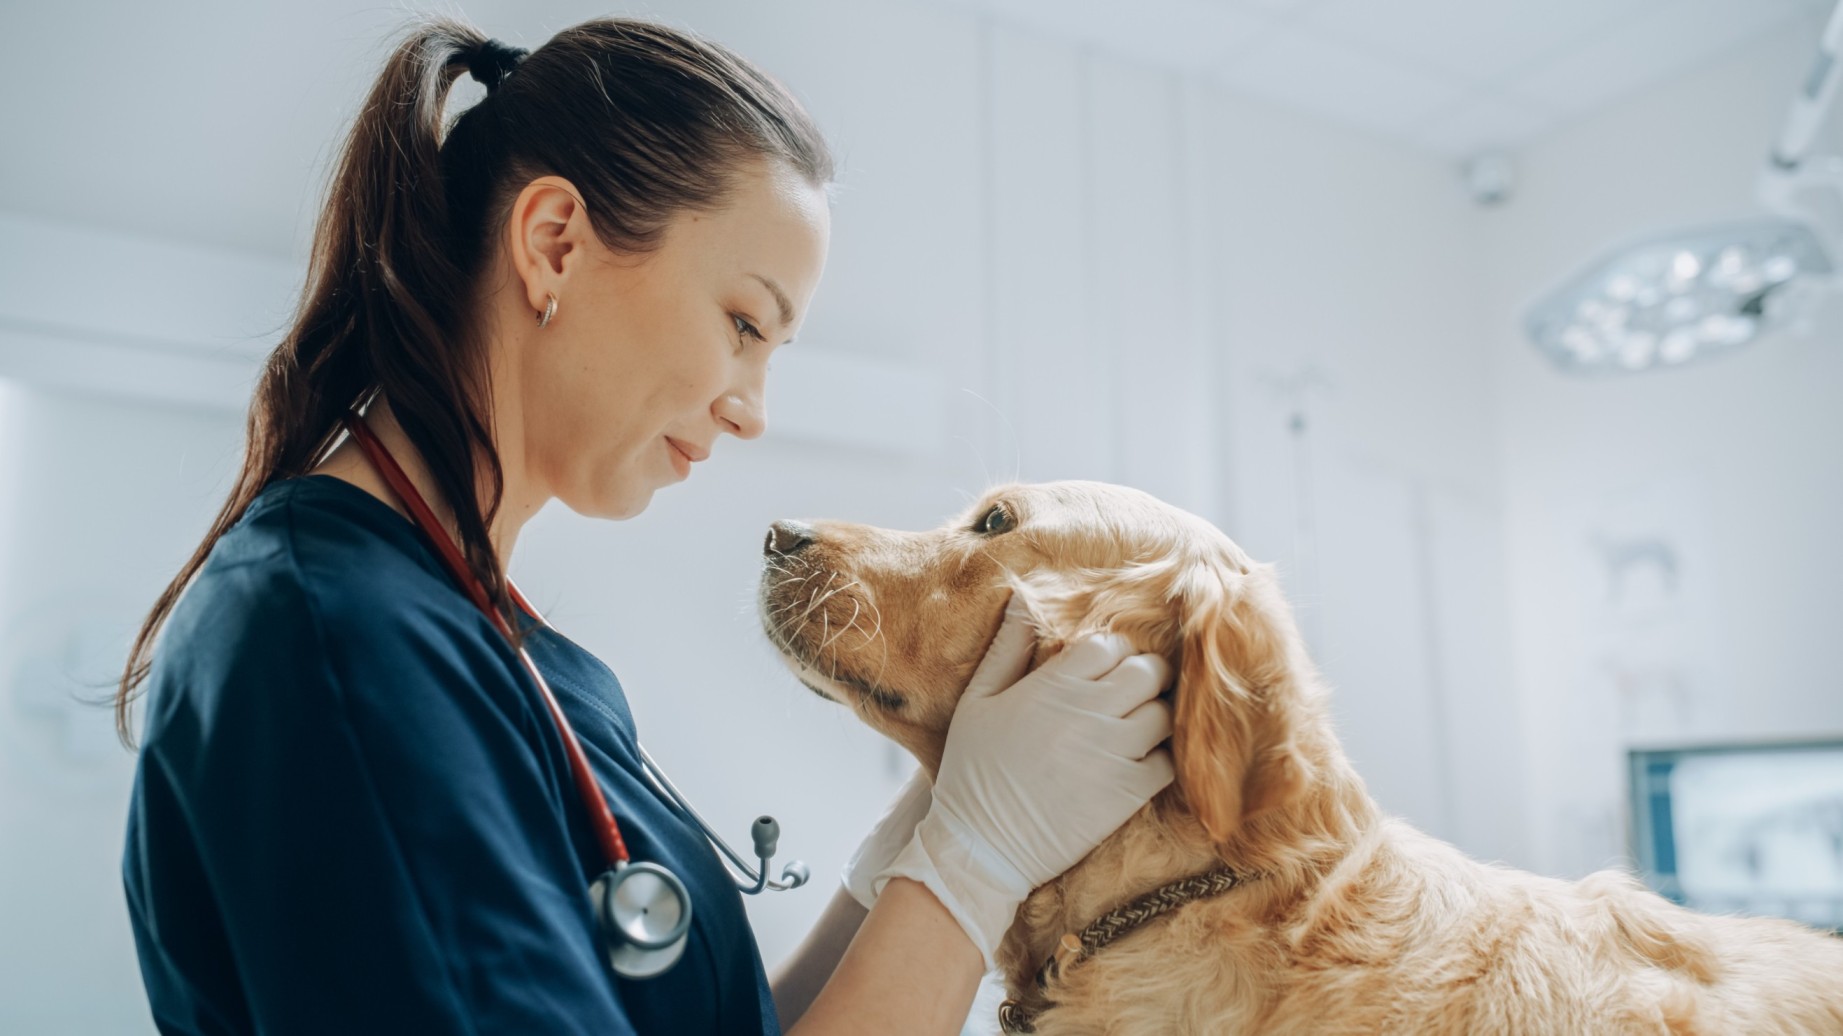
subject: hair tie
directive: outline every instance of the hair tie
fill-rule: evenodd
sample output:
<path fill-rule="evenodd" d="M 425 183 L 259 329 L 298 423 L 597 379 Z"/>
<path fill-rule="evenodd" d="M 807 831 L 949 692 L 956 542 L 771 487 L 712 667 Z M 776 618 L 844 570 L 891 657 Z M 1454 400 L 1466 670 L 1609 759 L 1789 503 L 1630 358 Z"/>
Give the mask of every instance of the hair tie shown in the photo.
<path fill-rule="evenodd" d="M 489 38 L 478 45 L 474 51 L 464 59 L 470 75 L 485 86 L 488 94 L 492 94 L 502 82 L 525 57 L 530 52 L 526 49 L 503 43 L 495 39 Z"/>

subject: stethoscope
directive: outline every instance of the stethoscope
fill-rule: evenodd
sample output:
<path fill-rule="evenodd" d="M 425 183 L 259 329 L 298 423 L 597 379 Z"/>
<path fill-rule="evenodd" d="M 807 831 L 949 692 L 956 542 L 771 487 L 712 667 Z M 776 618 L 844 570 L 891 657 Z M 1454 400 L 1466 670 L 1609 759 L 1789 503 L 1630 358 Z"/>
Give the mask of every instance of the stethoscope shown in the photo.
<path fill-rule="evenodd" d="M 651 977 L 666 971 L 683 955 L 693 909 L 687 888 L 674 872 L 659 863 L 631 860 L 617 822 L 591 772 L 582 749 L 555 696 L 527 651 L 520 646 L 517 653 L 539 690 L 565 748 L 578 793 L 587 810 L 608 868 L 590 884 L 590 897 L 598 932 L 612 969 L 630 980 Z M 491 605 L 483 585 L 466 565 L 456 545 L 390 453 L 357 413 L 346 413 L 343 423 L 376 469 L 409 510 L 415 523 L 435 545 L 443 563 L 475 604 L 511 643 L 512 631 L 504 615 Z M 732 877 L 745 895 L 801 887 L 811 875 L 804 862 L 792 861 L 783 869 L 779 882 L 767 878 L 780 833 L 776 820 L 764 815 L 755 820 L 751 833 L 759 866 L 751 868 L 691 807 L 641 746 L 642 771 L 653 787 L 691 818 L 707 839 L 743 877 Z M 508 580 L 509 594 L 522 610 L 549 629 L 549 624 Z"/>

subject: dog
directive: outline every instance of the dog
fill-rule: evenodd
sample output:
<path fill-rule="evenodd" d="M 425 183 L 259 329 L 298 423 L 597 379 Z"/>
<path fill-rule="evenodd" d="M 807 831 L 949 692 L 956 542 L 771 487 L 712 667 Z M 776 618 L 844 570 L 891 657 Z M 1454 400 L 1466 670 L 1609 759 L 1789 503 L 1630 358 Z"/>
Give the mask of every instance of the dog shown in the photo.
<path fill-rule="evenodd" d="M 1330 724 L 1325 684 L 1312 666 L 1271 566 L 1256 563 L 1210 523 L 1138 491 L 1091 481 L 999 486 L 940 529 L 910 533 L 832 521 L 776 522 L 767 536 L 758 601 L 764 629 L 798 679 L 817 695 L 846 706 L 937 774 L 951 714 L 1014 594 L 1026 605 L 1040 634 L 1034 666 L 1086 633 L 1110 628 L 1171 661 L 1175 782 L 1072 868 L 1028 897 L 996 954 L 1020 1027 L 1048 1036 L 1165 1034 L 1843 1034 L 1843 940 L 1785 920 L 1706 916 L 1667 902 L 1622 871 L 1603 871 L 1572 883 L 1480 862 L 1380 811 L 1344 754 Z M 1186 902 L 1092 952 L 1071 953 L 1064 940 L 1142 894 L 1213 871 L 1231 876 L 1228 890 Z"/>

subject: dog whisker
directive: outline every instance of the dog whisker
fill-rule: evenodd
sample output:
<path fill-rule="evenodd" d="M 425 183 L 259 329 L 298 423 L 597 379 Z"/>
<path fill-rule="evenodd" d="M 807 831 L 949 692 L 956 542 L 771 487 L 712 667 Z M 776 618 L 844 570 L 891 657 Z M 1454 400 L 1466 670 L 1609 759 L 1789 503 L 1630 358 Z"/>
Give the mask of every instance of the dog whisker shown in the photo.
<path fill-rule="evenodd" d="M 831 584 L 832 579 L 838 574 L 834 571 L 828 577 L 826 583 L 815 589 L 809 597 L 809 603 L 806 609 L 796 621 L 797 624 L 803 624 L 819 604 L 824 602 L 817 597 Z"/>
<path fill-rule="evenodd" d="M 818 603 L 823 604 L 839 593 L 844 591 L 857 584 L 855 579 L 834 589 L 827 591 Z"/>
<path fill-rule="evenodd" d="M 769 621 L 774 621 L 784 616 L 795 608 L 800 606 L 800 601 L 796 598 L 789 598 L 788 600 L 772 609 L 768 615 Z"/>
<path fill-rule="evenodd" d="M 809 593 L 805 601 L 791 598 L 785 607 L 777 611 L 777 616 L 784 615 L 796 608 L 804 607 L 800 614 L 784 624 L 790 639 L 797 639 L 806 625 L 812 610 L 814 600 L 819 592 L 819 588 L 813 588 Z"/>
<path fill-rule="evenodd" d="M 853 612 L 850 620 L 835 634 L 823 640 L 815 650 L 815 654 L 823 654 L 833 641 L 837 639 L 850 630 L 856 623 L 860 610 L 859 600 L 853 598 Z"/>
<path fill-rule="evenodd" d="M 826 638 L 825 634 L 829 627 L 829 615 L 822 612 L 821 616 L 824 621 L 822 628 L 822 648 L 814 653 L 817 656 L 823 656 L 823 644 Z M 828 675 L 828 679 L 835 679 L 836 669 L 836 658 L 834 658 L 831 670 Z"/>

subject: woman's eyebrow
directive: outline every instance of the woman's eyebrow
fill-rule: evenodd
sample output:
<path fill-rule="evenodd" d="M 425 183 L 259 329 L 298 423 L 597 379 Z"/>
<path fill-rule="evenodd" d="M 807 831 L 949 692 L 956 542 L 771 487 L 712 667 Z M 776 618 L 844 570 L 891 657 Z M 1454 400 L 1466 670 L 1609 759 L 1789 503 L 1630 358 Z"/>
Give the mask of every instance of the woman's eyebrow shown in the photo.
<path fill-rule="evenodd" d="M 775 281 L 757 274 L 750 275 L 767 288 L 776 302 L 779 312 L 779 320 L 783 329 L 792 326 L 793 316 L 793 307 L 787 295 Z M 790 338 L 788 342 L 794 341 Z"/>

